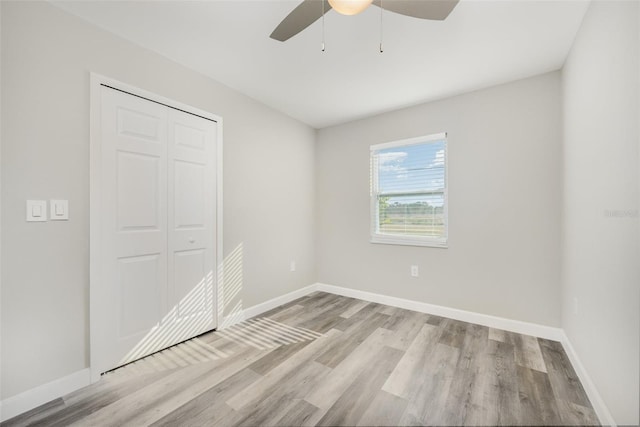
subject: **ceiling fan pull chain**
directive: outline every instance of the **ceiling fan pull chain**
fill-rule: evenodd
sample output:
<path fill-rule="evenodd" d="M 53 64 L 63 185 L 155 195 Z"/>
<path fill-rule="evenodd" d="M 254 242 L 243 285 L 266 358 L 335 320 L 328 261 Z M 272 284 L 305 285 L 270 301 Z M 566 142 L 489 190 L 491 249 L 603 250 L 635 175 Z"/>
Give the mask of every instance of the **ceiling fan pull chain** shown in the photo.
<path fill-rule="evenodd" d="M 322 52 L 325 52 L 325 0 L 321 0 L 322 6 L 322 39 L 321 48 Z"/>
<path fill-rule="evenodd" d="M 383 5 L 383 0 L 380 0 L 380 39 L 379 52 L 383 54 L 383 10 L 384 12 Z"/>

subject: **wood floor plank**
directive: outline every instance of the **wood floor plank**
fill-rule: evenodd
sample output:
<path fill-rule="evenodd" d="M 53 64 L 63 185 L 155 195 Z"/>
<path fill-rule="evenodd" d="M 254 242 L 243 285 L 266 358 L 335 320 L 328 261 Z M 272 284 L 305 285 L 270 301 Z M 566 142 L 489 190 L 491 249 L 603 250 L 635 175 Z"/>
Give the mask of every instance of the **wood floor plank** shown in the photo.
<path fill-rule="evenodd" d="M 419 388 L 416 393 L 410 396 L 406 411 L 401 420 L 401 424 L 404 424 L 405 419 L 417 419 L 424 425 L 442 425 L 445 418 L 446 402 L 450 387 L 454 377 L 455 369 L 459 355 L 459 349 L 442 343 L 435 344 L 434 350 L 428 354 L 427 358 L 424 362 L 424 376 Z"/>
<path fill-rule="evenodd" d="M 578 426 L 600 426 L 600 423 L 594 409 L 591 407 L 587 407 L 580 405 L 561 399 L 556 399 L 556 403 L 561 420 L 563 425 Z"/>
<path fill-rule="evenodd" d="M 369 302 L 365 301 L 358 300 L 354 300 L 351 306 L 347 308 L 348 309 L 339 316 L 345 318 L 349 318 L 356 313 L 369 304 Z"/>
<path fill-rule="evenodd" d="M 316 356 L 318 351 L 326 345 L 326 342 L 342 333 L 336 330 L 332 330 L 327 333 L 325 337 L 315 340 L 292 355 L 284 362 L 269 371 L 262 379 L 251 386 L 243 390 L 227 400 L 227 404 L 236 411 L 238 411 L 247 406 L 251 406 L 263 398 L 265 393 L 279 385 L 294 375 L 297 370 L 303 365 L 310 362 Z"/>
<path fill-rule="evenodd" d="M 379 312 L 382 314 L 386 314 L 389 316 L 388 320 L 383 327 L 388 330 L 395 331 L 401 326 L 406 319 L 410 312 L 399 308 L 390 307 L 392 308 L 384 308 Z"/>
<path fill-rule="evenodd" d="M 504 332 L 507 337 L 508 335 L 507 342 L 513 343 L 516 362 L 519 366 L 525 367 L 547 373 L 547 370 L 537 338 L 528 335 L 524 335 L 511 332 Z"/>
<path fill-rule="evenodd" d="M 514 348 L 514 355 L 517 365 L 547 373 L 546 365 L 537 338 L 532 336 L 501 330 L 490 328 L 489 333 L 489 339 L 511 344 Z"/>
<path fill-rule="evenodd" d="M 356 425 L 370 405 L 375 396 L 389 376 L 402 356 L 404 352 L 390 347 L 384 346 L 379 351 L 364 370 L 359 374 L 353 382 L 345 391 L 341 396 L 329 409 L 317 425 L 322 426 L 345 425 Z"/>
<path fill-rule="evenodd" d="M 306 401 L 321 409 L 328 410 L 350 385 L 355 379 L 370 363 L 377 353 L 385 344 L 390 338 L 392 332 L 381 328 L 374 331 L 363 343 L 353 350 L 351 354 L 346 358 L 318 383 L 316 387 L 305 398 Z"/>
<path fill-rule="evenodd" d="M 486 390 L 484 396 L 489 397 L 489 401 L 496 404 L 492 407 L 496 410 L 490 414 L 490 419 L 495 421 L 495 425 L 511 425 L 520 424 L 518 401 L 518 394 L 516 376 L 517 374 L 515 361 L 513 357 L 513 346 L 505 343 L 495 343 L 490 360 L 493 360 L 493 365 L 487 377 L 490 381 L 490 388 Z M 489 348 L 491 351 L 491 344 Z"/>
<path fill-rule="evenodd" d="M 440 326 L 441 324 L 445 319 L 442 317 L 434 315 L 429 315 L 429 320 L 428 318 L 427 323 L 436 326 Z"/>
<path fill-rule="evenodd" d="M 278 315 L 282 313 L 287 312 L 294 307 L 304 307 L 305 302 L 309 300 L 310 296 L 303 296 L 287 303 L 262 313 L 258 316 L 263 317 L 270 317 L 274 315 Z"/>
<path fill-rule="evenodd" d="M 224 406 L 226 399 L 260 379 L 262 376 L 249 369 L 243 369 L 191 400 L 167 414 L 152 424 L 155 427 L 163 426 L 190 425 L 212 425 L 221 421 L 220 416 L 226 413 Z"/>
<path fill-rule="evenodd" d="M 225 358 L 229 356 L 229 355 L 220 350 L 214 346 L 208 344 L 199 338 L 197 337 L 190 340 L 192 341 L 200 347 L 204 349 L 208 354 L 211 354 L 216 356 L 219 358 Z M 161 357 L 162 353 L 156 353 Z"/>
<path fill-rule="evenodd" d="M 396 367 L 383 386 L 382 390 L 403 398 L 407 399 L 416 394 L 424 380 L 424 361 L 433 350 L 440 336 L 440 331 L 436 326 L 425 324 L 421 326 L 421 330 L 409 347 Z"/>
<path fill-rule="evenodd" d="M 357 426 L 398 426 L 402 416 L 406 409 L 408 401 L 395 395 L 379 390 L 358 422 Z"/>
<path fill-rule="evenodd" d="M 380 311 L 381 314 L 385 314 L 391 316 L 402 309 L 396 307 L 390 306 L 384 306 Z"/>
<path fill-rule="evenodd" d="M 283 322 L 287 322 L 295 318 L 303 312 L 307 310 L 305 306 L 297 304 L 281 311 L 277 311 L 277 308 L 271 311 L 267 314 L 261 315 L 255 317 L 265 317 L 270 318 L 277 321 Z"/>
<path fill-rule="evenodd" d="M 275 426 L 307 426 L 311 425 L 315 426 L 318 420 L 316 419 L 320 409 L 301 399 L 295 399 L 293 403 L 287 410 L 283 416 L 275 421 Z"/>
<path fill-rule="evenodd" d="M 249 347 L 245 342 L 234 337 L 231 337 L 221 331 L 216 331 L 200 335 L 199 339 L 209 346 L 215 348 L 217 352 L 223 353 L 226 357 L 243 351 Z M 165 351 L 161 353 L 166 356 Z"/>
<path fill-rule="evenodd" d="M 324 306 L 322 310 L 315 313 L 311 310 L 300 315 L 293 326 L 309 329 L 321 333 L 325 333 L 344 320 L 340 315 L 351 303 L 347 298 L 343 300 L 335 300 L 332 304 Z"/>
<path fill-rule="evenodd" d="M 500 329 L 490 328 L 489 329 L 489 339 L 501 342 L 507 342 L 506 340 L 505 333 L 506 331 Z"/>
<path fill-rule="evenodd" d="M 344 332 L 341 336 L 330 342 L 315 360 L 333 369 L 341 362 L 370 335 L 387 321 L 388 316 L 375 312 L 368 317 L 364 317 L 357 323 L 353 324 L 348 328 Z"/>
<path fill-rule="evenodd" d="M 315 298 L 307 300 L 305 305 L 297 304 L 286 309 L 281 312 L 276 312 L 276 308 L 267 313 L 258 317 L 266 317 L 281 322 L 285 322 L 293 326 L 300 326 L 306 322 L 310 322 L 320 316 L 327 317 L 333 317 L 333 313 L 336 312 L 335 318 L 340 314 L 340 307 L 346 309 L 351 303 L 350 299 L 342 299 L 339 296 L 327 294 L 318 294 Z"/>
<path fill-rule="evenodd" d="M 561 421 L 549 379 L 547 374 L 539 371 L 518 365 L 517 373 L 520 409 L 519 410 L 521 418 L 532 420 L 534 425 L 559 425 Z"/>
<path fill-rule="evenodd" d="M 513 348 L 511 344 L 493 340 L 488 340 L 486 356 L 481 358 L 479 374 L 473 385 L 473 389 L 471 393 L 471 409 L 467 408 L 464 424 L 469 425 L 500 426 L 526 425 L 519 416 L 519 410 L 518 389 L 516 377 L 517 374 Z"/>
<path fill-rule="evenodd" d="M 301 365 L 296 369 L 292 371 L 287 381 L 282 381 L 270 387 L 263 395 L 261 399 L 252 402 L 252 404 L 237 411 L 243 416 L 237 420 L 238 425 L 257 426 L 265 426 L 278 425 L 277 422 L 284 417 L 290 411 L 297 400 L 301 400 L 313 387 L 317 380 L 327 374 L 330 369 L 325 366 L 315 362 L 310 361 Z"/>
<path fill-rule="evenodd" d="M 289 359 L 293 355 L 308 345 L 312 341 L 305 341 L 297 343 L 281 346 L 265 355 L 247 367 L 257 373 L 264 376 L 274 368 Z"/>
<path fill-rule="evenodd" d="M 157 354 L 153 354 L 146 358 L 153 364 L 156 371 L 163 371 L 175 369 L 179 366 L 172 363 L 169 363 L 167 359 Z"/>
<path fill-rule="evenodd" d="M 384 325 L 383 328 L 394 330 L 393 341 L 388 344 L 390 346 L 403 351 L 407 350 L 418 334 L 422 330 L 422 326 L 428 321 L 429 315 L 422 313 L 407 310 L 403 310 L 402 313 L 399 313 L 395 316 L 397 321 L 391 321 Z"/>
<path fill-rule="evenodd" d="M 319 293 L 313 298 L 308 300 L 304 305 L 307 310 L 305 311 L 310 311 L 321 312 L 333 306 L 337 302 L 341 301 L 347 305 L 351 304 L 351 298 L 342 297 L 334 294 L 324 293 Z"/>
<path fill-rule="evenodd" d="M 466 329 L 469 324 L 467 323 L 452 319 L 447 319 L 441 323 L 442 331 L 440 342 L 441 343 L 452 347 L 459 348 L 461 347 L 465 337 Z"/>
<path fill-rule="evenodd" d="M 384 316 L 385 320 L 389 317 L 378 312 L 380 307 L 375 304 L 368 304 L 349 317 L 341 320 L 333 327 L 344 332 L 348 330 L 355 330 L 356 326 L 362 325 L 363 321 L 370 318 L 376 314 L 380 317 L 380 316 Z"/>
<path fill-rule="evenodd" d="M 540 346 L 554 394 L 558 399 L 562 399 L 586 407 L 591 407 L 589 400 L 583 388 L 560 343 L 558 342 L 538 338 Z"/>
<path fill-rule="evenodd" d="M 474 387 L 482 373 L 483 363 L 487 363 L 488 359 L 489 331 L 487 327 L 469 324 L 460 349 L 460 354 L 455 369 L 455 374 L 450 386 L 446 402 L 446 410 L 439 422 L 448 425 L 465 425 L 468 419 L 475 418 L 474 412 L 480 408 L 475 404 L 479 398 L 473 394 L 480 392 Z"/>

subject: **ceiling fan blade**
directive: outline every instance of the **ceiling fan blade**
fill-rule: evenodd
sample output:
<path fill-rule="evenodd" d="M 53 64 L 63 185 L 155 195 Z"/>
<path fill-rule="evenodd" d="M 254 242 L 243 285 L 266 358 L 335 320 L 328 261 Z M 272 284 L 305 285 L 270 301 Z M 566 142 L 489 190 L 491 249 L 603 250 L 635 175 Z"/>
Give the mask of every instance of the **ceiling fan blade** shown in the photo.
<path fill-rule="evenodd" d="M 395 13 L 422 19 L 437 20 L 444 20 L 456 6 L 459 0 L 374 0 L 373 4 Z"/>
<path fill-rule="evenodd" d="M 270 36 L 271 38 L 282 42 L 287 40 L 300 32 L 312 24 L 317 20 L 323 16 L 323 9 L 321 1 L 324 1 L 324 13 L 332 9 L 327 0 L 305 0 L 285 17 L 272 33 Z"/>

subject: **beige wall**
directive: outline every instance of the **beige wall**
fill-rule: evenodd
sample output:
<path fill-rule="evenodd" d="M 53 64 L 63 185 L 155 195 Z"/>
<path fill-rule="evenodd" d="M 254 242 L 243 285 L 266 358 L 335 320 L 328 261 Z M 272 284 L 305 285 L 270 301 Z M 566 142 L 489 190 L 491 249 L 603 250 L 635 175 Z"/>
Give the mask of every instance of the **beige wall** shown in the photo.
<path fill-rule="evenodd" d="M 560 76 L 558 71 L 529 79 L 381 115 L 319 131 L 316 149 L 317 233 L 316 255 L 318 278 L 320 282 L 551 326 L 560 325 L 560 266 L 559 261 L 561 188 L 560 155 L 561 151 Z M 449 249 L 369 244 L 369 145 L 439 132 L 448 132 L 449 224 Z M 410 278 L 410 264 L 419 265 L 420 278 Z"/>
<path fill-rule="evenodd" d="M 1 398 L 5 398 L 88 367 L 89 139 L 89 72 L 95 72 L 219 115 L 224 118 L 224 251 L 226 256 L 242 243 L 244 267 L 242 305 L 248 307 L 313 283 L 315 278 L 313 244 L 314 130 L 212 80 L 90 25 L 46 3 L 2 1 L 2 247 L 11 249 L 2 251 L 2 296 L 1 331 L 2 335 Z M 70 218 L 69 222 L 26 223 L 24 219 L 25 199 L 69 198 Z M 291 259 L 297 262 L 297 272 L 288 272 Z"/>
<path fill-rule="evenodd" d="M 638 2 L 595 1 L 589 8 L 563 71 L 564 124 L 564 220 L 562 325 L 582 362 L 617 422 L 624 425 L 638 424 L 639 388 L 640 293 L 639 190 L 639 81 L 640 77 L 639 60 L 640 36 Z M 578 303 L 576 314 L 574 298 Z"/>

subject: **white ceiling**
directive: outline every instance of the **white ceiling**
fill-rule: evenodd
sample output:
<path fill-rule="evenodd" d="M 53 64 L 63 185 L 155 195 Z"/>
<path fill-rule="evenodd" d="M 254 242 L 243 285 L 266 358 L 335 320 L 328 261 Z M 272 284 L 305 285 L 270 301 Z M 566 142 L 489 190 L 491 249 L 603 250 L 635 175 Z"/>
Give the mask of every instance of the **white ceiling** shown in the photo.
<path fill-rule="evenodd" d="M 320 20 L 284 44 L 270 39 L 269 34 L 296 5 L 298 1 L 246 0 L 220 1 L 55 1 L 54 4 L 118 35 L 204 74 L 316 128 L 320 128 L 541 73 L 561 69 L 589 2 L 572 0 L 505 1 L 461 0 L 446 21 L 427 21 L 386 12 L 383 16 L 384 53 L 378 53 L 380 35 L 380 9 L 373 6 L 358 16 L 342 16 L 331 10 L 325 17 L 326 52 L 321 52 L 322 24 Z"/>

